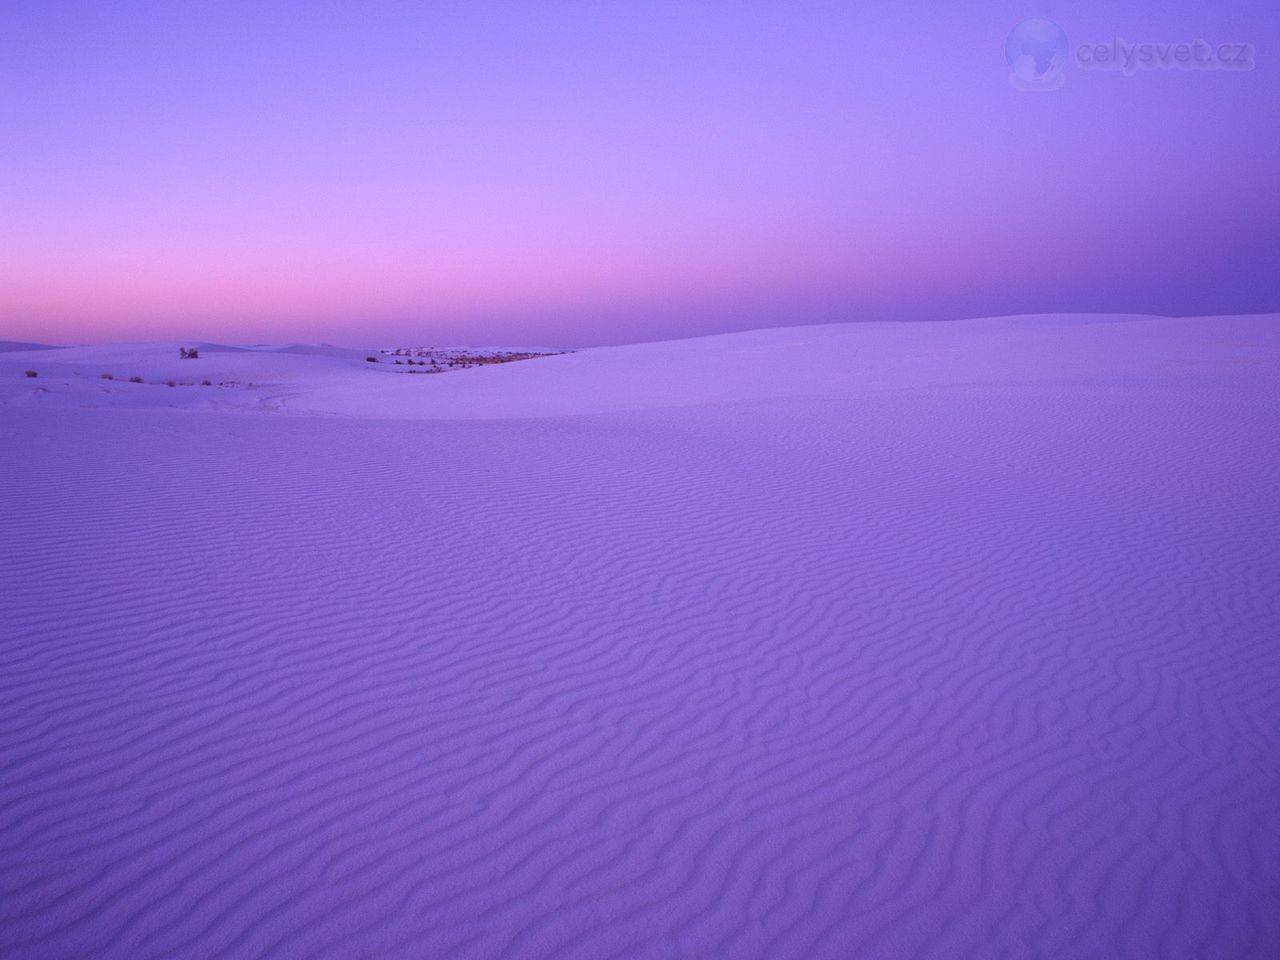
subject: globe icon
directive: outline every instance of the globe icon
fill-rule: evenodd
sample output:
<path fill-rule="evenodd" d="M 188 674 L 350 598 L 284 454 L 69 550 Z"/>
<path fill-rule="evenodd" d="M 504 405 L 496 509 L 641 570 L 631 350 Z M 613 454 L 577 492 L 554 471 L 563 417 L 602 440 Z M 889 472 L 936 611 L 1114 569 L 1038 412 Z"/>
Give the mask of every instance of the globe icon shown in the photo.
<path fill-rule="evenodd" d="M 1068 48 L 1065 32 L 1054 22 L 1045 18 L 1033 17 L 1022 21 L 1011 30 L 1005 44 L 1005 52 L 1010 71 L 1011 81 L 1018 89 L 1040 91 L 1057 89 L 1064 82 Z"/>

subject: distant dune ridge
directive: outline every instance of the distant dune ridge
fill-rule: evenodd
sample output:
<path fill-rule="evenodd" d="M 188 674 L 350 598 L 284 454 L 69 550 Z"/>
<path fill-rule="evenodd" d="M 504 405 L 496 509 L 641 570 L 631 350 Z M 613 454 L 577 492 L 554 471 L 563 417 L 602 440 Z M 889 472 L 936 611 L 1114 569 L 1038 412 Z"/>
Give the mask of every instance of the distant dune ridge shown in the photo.
<path fill-rule="evenodd" d="M 62 349 L 64 348 L 43 344 L 19 341 L 4 341 L 0 340 L 0 352 L 12 352 L 21 351 L 23 352 Z"/>
<path fill-rule="evenodd" d="M 0 956 L 7 958 L 706 958 L 1272 958 L 1280 954 L 1280 509 L 1280 316 L 1211 318 L 1049 317 L 793 328 L 592 350 L 418 378 L 335 348 L 214 349 L 180 361 L 176 343 L 0 352 L 0 597 Z"/>

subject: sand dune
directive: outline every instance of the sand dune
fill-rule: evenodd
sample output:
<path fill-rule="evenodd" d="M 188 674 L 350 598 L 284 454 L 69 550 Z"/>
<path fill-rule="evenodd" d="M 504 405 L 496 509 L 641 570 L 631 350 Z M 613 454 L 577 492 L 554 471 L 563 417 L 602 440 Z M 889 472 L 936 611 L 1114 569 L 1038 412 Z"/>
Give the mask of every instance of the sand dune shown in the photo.
<path fill-rule="evenodd" d="M 22 352 L 64 349 L 56 346 L 20 341 L 4 341 L 0 340 L 0 352 L 8 352 L 23 351 Z"/>
<path fill-rule="evenodd" d="M 410 377 L 335 351 L 203 350 L 198 361 L 178 361 L 175 345 L 88 347 L 0 358 L 3 529 L 0 556 L 0 956 L 25 958 L 456 957 L 992 958 L 1272 958 L 1280 951 L 1280 767 L 1276 733 L 1280 709 L 1280 317 L 1227 318 L 1011 318 L 963 323 L 811 327 L 593 350 L 430 377 Z M 153 382 L 182 374 L 236 385 L 167 387 Z M 106 366 L 149 383 L 100 381 Z"/>

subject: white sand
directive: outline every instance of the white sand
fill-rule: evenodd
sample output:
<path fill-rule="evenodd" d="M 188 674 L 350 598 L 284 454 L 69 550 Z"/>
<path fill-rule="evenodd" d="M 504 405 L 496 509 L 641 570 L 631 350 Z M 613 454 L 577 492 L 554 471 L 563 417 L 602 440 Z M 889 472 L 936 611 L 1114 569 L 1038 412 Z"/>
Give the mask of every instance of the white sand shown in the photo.
<path fill-rule="evenodd" d="M 1273 958 L 1280 943 L 1280 509 L 1280 316 L 1225 318 L 1028 317 L 954 323 L 807 327 L 604 349 L 426 377 L 363 362 L 366 351 L 214 348 L 181 362 L 175 344 L 0 351 L 0 597 L 0 956 L 28 958 L 453 957 L 939 957 Z"/>

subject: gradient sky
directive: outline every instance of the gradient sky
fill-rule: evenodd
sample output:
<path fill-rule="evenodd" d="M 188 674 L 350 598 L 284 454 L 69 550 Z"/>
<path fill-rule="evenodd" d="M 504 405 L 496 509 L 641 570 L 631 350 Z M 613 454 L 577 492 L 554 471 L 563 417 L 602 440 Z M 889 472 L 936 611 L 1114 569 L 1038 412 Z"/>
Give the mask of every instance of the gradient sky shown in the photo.
<path fill-rule="evenodd" d="M 1200 1 L 896 4 L 884 2 L 426 2 L 84 2 L 0 0 L 0 338 L 59 342 L 167 338 L 355 343 L 613 343 L 781 324 L 874 319 L 935 319 L 1045 311 L 1113 311 L 1180 314 L 1280 311 L 1280 4 Z M 1253 71 L 1089 72 L 1070 64 L 1061 90 L 1027 94 L 1010 84 L 1003 43 L 1011 27 L 1030 15 L 1053 18 L 1071 41 L 1249 42 L 1256 48 Z"/>

